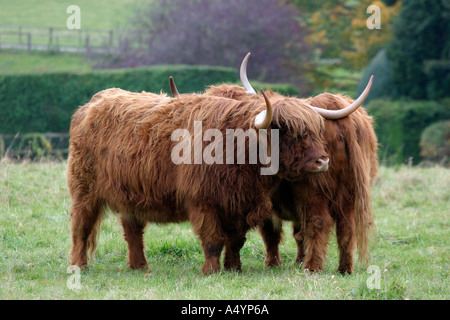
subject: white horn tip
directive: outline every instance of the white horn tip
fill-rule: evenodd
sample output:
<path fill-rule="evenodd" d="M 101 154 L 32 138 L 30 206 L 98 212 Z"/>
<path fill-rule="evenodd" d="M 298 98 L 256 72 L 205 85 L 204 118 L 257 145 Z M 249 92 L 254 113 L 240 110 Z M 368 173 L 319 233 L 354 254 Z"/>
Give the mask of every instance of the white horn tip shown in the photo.
<path fill-rule="evenodd" d="M 360 97 L 358 97 L 357 101 L 360 101 L 360 105 L 366 99 L 369 93 L 373 82 L 374 76 L 375 75 L 371 75 L 371 76 L 366 87 L 362 93 Z"/>
<path fill-rule="evenodd" d="M 249 51 L 246 56 L 244 58 L 241 64 L 240 71 L 240 79 L 248 95 L 256 95 L 256 92 L 252 87 L 249 81 L 247 76 L 247 72 L 246 72 L 248 60 L 251 54 Z"/>
<path fill-rule="evenodd" d="M 267 111 L 268 110 L 264 110 L 262 111 L 256 116 L 255 121 L 255 126 L 257 127 L 261 126 L 264 122 L 266 117 Z"/>

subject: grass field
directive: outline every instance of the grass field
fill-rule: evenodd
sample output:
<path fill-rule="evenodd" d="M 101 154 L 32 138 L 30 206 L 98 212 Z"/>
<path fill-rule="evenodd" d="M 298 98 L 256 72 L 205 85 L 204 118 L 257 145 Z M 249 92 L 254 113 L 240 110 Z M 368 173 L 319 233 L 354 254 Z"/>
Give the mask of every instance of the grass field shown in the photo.
<path fill-rule="evenodd" d="M 94 1 L 82 0 L 75 1 L 57 0 L 25 0 L 21 1 L 0 1 L 0 25 L 11 25 L 27 27 L 52 27 L 57 29 L 66 28 L 66 22 L 70 15 L 66 11 L 68 6 L 75 4 L 80 7 L 81 17 L 81 29 L 86 33 L 97 30 L 102 30 L 107 34 L 108 30 L 121 30 L 127 28 L 128 20 L 136 5 L 142 2 L 141 0 L 98 0 Z M 85 60 L 83 54 L 36 52 L 29 54 L 24 50 L 19 51 L 15 50 L 3 49 L 0 53 L 0 74 L 29 73 L 64 71 L 82 71 L 89 70 L 92 62 Z M 48 31 L 44 29 L 41 31 L 42 37 L 33 37 L 34 44 L 47 44 L 46 35 Z M 16 43 L 16 36 L 5 34 L 0 37 L 0 42 L 14 39 L 12 43 Z"/>
<path fill-rule="evenodd" d="M 1 1 L 0 8 L 0 24 L 45 27 L 66 28 L 66 22 L 70 14 L 66 12 L 68 7 L 75 4 L 80 7 L 82 29 L 103 29 L 108 30 L 122 28 L 126 25 L 127 19 L 132 12 L 134 4 L 142 2 L 142 0 L 98 0 L 94 1 L 86 0 L 79 0 L 75 1 L 69 0 L 23 0 L 19 1 Z"/>
<path fill-rule="evenodd" d="M 289 226 L 285 225 L 285 239 L 281 248 L 284 265 L 273 269 L 264 269 L 264 248 L 260 235 L 252 230 L 242 251 L 243 273 L 225 272 L 205 277 L 201 275 L 200 269 L 203 259 L 200 243 L 187 224 L 149 225 L 145 233 L 146 254 L 151 272 L 129 270 L 126 263 L 126 245 L 116 216 L 110 213 L 102 223 L 97 253 L 88 270 L 77 273 L 67 273 L 70 244 L 69 220 L 70 202 L 65 179 L 66 163 L 24 163 L 16 164 L 3 160 L 0 164 L 0 299 L 449 299 L 449 263 L 450 171 L 442 168 L 419 169 L 399 168 L 382 168 L 373 190 L 374 215 L 377 227 L 377 237 L 372 246 L 371 270 L 379 270 L 380 288 L 369 289 L 367 283 L 373 275 L 365 267 L 357 266 L 353 276 L 341 276 L 336 272 L 338 260 L 335 237 L 330 237 L 329 256 L 323 273 L 307 274 L 293 262 L 296 250 Z M 67 287 L 78 282 L 81 288 Z"/>
<path fill-rule="evenodd" d="M 10 74 L 33 73 L 62 72 L 81 72 L 90 70 L 91 63 L 89 60 L 85 60 L 82 55 L 67 53 L 34 52 L 30 54 L 22 50 L 7 50 L 0 53 L 0 74 Z"/>

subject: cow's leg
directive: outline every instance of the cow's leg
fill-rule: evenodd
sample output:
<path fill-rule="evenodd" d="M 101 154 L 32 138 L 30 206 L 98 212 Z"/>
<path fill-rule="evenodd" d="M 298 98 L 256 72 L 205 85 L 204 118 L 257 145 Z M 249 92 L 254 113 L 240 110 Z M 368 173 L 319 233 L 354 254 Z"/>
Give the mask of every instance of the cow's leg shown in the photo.
<path fill-rule="evenodd" d="M 124 231 L 124 236 L 128 246 L 128 262 L 131 269 L 148 269 L 148 264 L 145 257 L 144 252 L 144 241 L 143 237 L 144 231 L 146 224 L 140 221 L 131 215 L 122 215 L 121 220 Z"/>
<path fill-rule="evenodd" d="M 208 240 L 202 239 L 202 246 L 204 253 L 205 258 L 205 262 L 202 268 L 202 274 L 206 275 L 220 271 L 220 256 L 224 245 L 223 241 Z"/>
<path fill-rule="evenodd" d="M 241 271 L 240 251 L 244 244 L 246 239 L 245 236 L 233 235 L 227 235 L 225 242 L 225 246 L 224 265 L 225 270 L 229 270 L 233 269 L 237 271 Z"/>
<path fill-rule="evenodd" d="M 347 216 L 337 215 L 336 220 L 336 232 L 339 251 L 340 254 L 339 259 L 339 263 L 338 272 L 344 274 L 346 273 L 351 274 L 353 270 L 353 253 L 355 246 L 355 227 L 354 210 L 350 209 L 345 212 Z"/>
<path fill-rule="evenodd" d="M 305 254 L 304 263 L 304 268 L 310 271 L 319 271 L 323 270 L 323 264 L 326 258 L 326 252 L 329 236 L 333 222 L 328 209 L 328 201 L 319 197 L 315 197 L 316 200 L 311 203 L 306 212 L 305 232 L 304 245 Z"/>
<path fill-rule="evenodd" d="M 297 253 L 295 262 L 299 264 L 304 262 L 305 255 L 304 246 L 304 236 L 301 229 L 301 223 L 298 221 L 294 221 L 293 224 L 293 233 L 297 247 Z"/>
<path fill-rule="evenodd" d="M 205 263 L 202 268 L 202 271 L 204 275 L 220 271 L 220 256 L 224 246 L 225 238 L 218 216 L 217 211 L 207 206 L 190 203 L 188 204 L 189 218 L 195 232 L 201 240 L 205 258 Z"/>
<path fill-rule="evenodd" d="M 81 205 L 78 200 L 73 200 L 70 216 L 71 220 L 72 245 L 71 254 L 71 265 L 76 265 L 83 269 L 87 269 L 88 255 L 88 251 L 91 258 L 97 246 L 97 237 L 100 225 L 102 208 L 99 203 L 88 205 L 85 204 Z"/>
<path fill-rule="evenodd" d="M 266 252 L 265 266 L 270 267 L 281 265 L 282 263 L 279 251 L 279 245 L 281 241 L 282 237 L 282 224 L 281 220 L 275 217 L 276 218 L 265 220 L 263 224 L 259 228 L 262 237 L 265 244 Z"/>
<path fill-rule="evenodd" d="M 225 244 L 226 248 L 224 262 L 225 269 L 235 269 L 241 272 L 240 250 L 244 244 L 246 239 L 245 236 L 250 227 L 254 227 L 258 226 L 271 217 L 272 203 L 270 196 L 267 192 L 258 193 L 259 196 L 257 201 L 258 205 L 254 207 L 242 221 L 237 221 L 227 222 L 227 225 L 231 224 L 234 226 L 233 230 L 229 230 L 225 232 L 226 240 Z"/>

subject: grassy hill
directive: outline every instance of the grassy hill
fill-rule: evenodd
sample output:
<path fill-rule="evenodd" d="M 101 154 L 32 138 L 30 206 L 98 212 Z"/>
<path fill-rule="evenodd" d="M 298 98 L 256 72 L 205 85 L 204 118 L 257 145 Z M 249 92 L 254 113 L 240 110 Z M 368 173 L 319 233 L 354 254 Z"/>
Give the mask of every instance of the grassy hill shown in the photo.
<path fill-rule="evenodd" d="M 118 30 L 126 28 L 127 20 L 132 13 L 136 4 L 142 0 L 98 0 L 94 1 L 84 0 L 77 1 L 45 0 L 23 0 L 21 1 L 2 1 L 0 5 L 0 33 L 3 25 L 16 26 L 18 31 L 19 26 L 26 27 L 41 27 L 66 28 L 66 21 L 70 15 L 66 11 L 69 5 L 75 4 L 80 7 L 81 15 L 81 31 L 100 30 Z M 83 55 L 67 53 L 53 53 L 32 51 L 29 55 L 25 50 L 14 50 L 2 48 L 0 52 L 0 74 L 29 73 L 63 71 L 85 71 L 90 69 L 91 62 L 85 60 Z M 3 35 L 0 40 L 5 41 L 12 35 Z"/>
<path fill-rule="evenodd" d="M 90 61 L 84 59 L 83 55 L 76 54 L 64 53 L 52 54 L 45 52 L 33 52 L 29 55 L 26 51 L 20 50 L 9 50 L 7 51 L 0 52 L 0 74 L 38 73 L 47 72 L 78 71 L 86 71 L 90 70 Z"/>
<path fill-rule="evenodd" d="M 81 29 L 115 29 L 123 27 L 126 23 L 127 17 L 132 12 L 134 4 L 142 2 L 138 0 L 79 0 L 75 1 L 71 0 L 22 0 L 20 1 L 3 1 L 0 5 L 0 20 L 2 25 L 20 25 L 29 26 L 56 27 L 65 28 L 67 18 L 71 15 L 66 13 L 67 7 L 74 4 L 79 5 L 81 12 Z"/>

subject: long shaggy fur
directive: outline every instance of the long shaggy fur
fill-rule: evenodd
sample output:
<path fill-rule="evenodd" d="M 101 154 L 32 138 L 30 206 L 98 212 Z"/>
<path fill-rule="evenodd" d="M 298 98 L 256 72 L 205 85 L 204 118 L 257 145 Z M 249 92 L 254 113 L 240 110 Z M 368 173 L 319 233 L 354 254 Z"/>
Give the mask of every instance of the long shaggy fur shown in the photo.
<path fill-rule="evenodd" d="M 330 157 L 330 168 L 326 173 L 319 175 L 306 175 L 299 181 L 293 182 L 283 181 L 273 198 L 275 216 L 267 220 L 260 230 L 265 242 L 267 252 L 266 265 L 273 266 L 281 263 L 278 247 L 281 240 L 281 222 L 280 218 L 293 221 L 294 234 L 298 247 L 297 261 L 302 263 L 311 271 L 322 270 L 329 236 L 333 222 L 336 226 L 340 255 L 339 271 L 343 273 L 351 273 L 353 269 L 353 249 L 356 242 L 360 261 L 367 263 L 369 259 L 368 245 L 374 226 L 371 204 L 371 186 L 377 171 L 377 139 L 373 129 L 372 119 L 363 108 L 359 109 L 344 119 L 325 121 L 325 129 L 323 133 L 326 145 L 326 151 Z M 312 98 L 304 99 L 288 98 L 272 92 L 270 95 L 271 101 L 288 101 L 291 106 L 290 110 L 298 108 L 303 110 L 305 103 L 326 109 L 342 109 L 353 101 L 345 96 L 324 93 Z M 243 88 L 238 86 L 223 85 L 219 87 L 212 87 L 205 93 L 243 101 L 256 98 L 253 96 L 248 96 Z"/>
<path fill-rule="evenodd" d="M 169 98 L 163 94 L 133 93 L 115 88 L 99 92 L 85 105 L 79 108 L 72 118 L 68 165 L 68 184 L 72 199 L 71 217 L 73 242 L 71 264 L 87 267 L 87 251 L 94 252 L 103 209 L 107 206 L 120 214 L 129 253 L 129 263 L 132 268 L 146 268 L 147 264 L 143 251 L 143 232 L 148 221 L 160 223 L 190 221 L 194 230 L 200 237 L 205 254 L 204 274 L 218 270 L 218 260 L 225 245 L 225 268 L 240 269 L 239 251 L 244 242 L 246 231 L 270 217 L 272 206 L 271 198 L 281 179 L 280 175 L 299 176 L 303 174 L 304 166 L 318 158 L 324 153 L 319 134 L 323 129 L 323 119 L 308 108 L 298 108 L 291 104 L 280 101 L 273 101 L 273 121 L 270 129 L 280 129 L 280 148 L 280 173 L 275 176 L 261 176 L 260 171 L 262 164 L 225 165 L 217 164 L 174 164 L 171 159 L 171 151 L 177 142 L 171 141 L 171 135 L 175 129 L 187 129 L 191 136 L 192 152 L 194 148 L 194 121 L 202 121 L 203 131 L 210 128 L 218 129 L 225 135 L 226 129 L 252 129 L 256 115 L 266 108 L 264 99 L 260 97 L 243 101 L 222 97 L 195 94 Z M 303 157 L 297 156 L 301 149 Z M 224 159 L 227 152 L 224 144 Z"/>
<path fill-rule="evenodd" d="M 368 244 L 374 229 L 374 224 L 371 203 L 371 187 L 378 170 L 377 151 L 377 139 L 373 127 L 373 119 L 366 112 L 363 108 L 359 108 L 346 119 L 336 120 L 327 120 L 326 130 L 334 130 L 345 143 L 345 150 L 341 149 L 332 141 L 332 137 L 326 138 L 329 152 L 336 154 L 332 157 L 342 157 L 343 166 L 340 181 L 340 185 L 347 184 L 352 186 L 349 194 L 354 194 L 355 226 L 355 234 L 359 258 L 363 263 L 368 263 L 369 259 Z M 341 109 L 353 102 L 350 98 L 338 95 L 328 94 L 322 94 L 307 101 L 314 106 L 329 109 Z M 328 176 L 326 175 L 328 181 L 333 180 L 338 180 L 337 172 L 339 168 L 332 165 Z M 336 146 L 334 150 L 330 148 Z M 341 214 L 345 215 L 345 211 Z"/>

